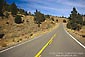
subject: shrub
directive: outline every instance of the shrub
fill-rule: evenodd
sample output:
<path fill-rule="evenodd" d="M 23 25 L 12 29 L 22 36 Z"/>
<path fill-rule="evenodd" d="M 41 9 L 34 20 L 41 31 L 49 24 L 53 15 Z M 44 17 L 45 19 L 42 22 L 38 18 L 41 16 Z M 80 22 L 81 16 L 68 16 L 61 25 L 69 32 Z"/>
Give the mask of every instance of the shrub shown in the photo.
<path fill-rule="evenodd" d="M 23 22 L 22 21 L 21 16 L 17 15 L 15 18 L 15 23 L 19 24 Z"/>
<path fill-rule="evenodd" d="M 75 30 L 79 30 L 78 31 L 81 29 L 81 25 L 76 23 L 73 23 L 73 21 L 67 23 L 67 28 Z"/>
<path fill-rule="evenodd" d="M 82 35 L 82 37 L 85 37 L 85 35 Z"/>
<path fill-rule="evenodd" d="M 45 18 L 50 18 L 50 15 L 45 15 Z"/>
<path fill-rule="evenodd" d="M 4 34 L 0 34 L 0 38 L 3 38 Z"/>
<path fill-rule="evenodd" d="M 83 25 L 85 25 L 85 21 L 83 21 Z"/>
<path fill-rule="evenodd" d="M 30 34 L 31 37 L 33 34 Z"/>
<path fill-rule="evenodd" d="M 52 21 L 54 21 L 54 18 L 51 18 Z"/>
<path fill-rule="evenodd" d="M 3 26 L 0 26 L 0 30 L 2 27 Z"/>
<path fill-rule="evenodd" d="M 9 24 L 9 22 L 6 22 L 6 24 Z"/>
<path fill-rule="evenodd" d="M 67 26 L 66 24 L 67 28 L 71 29 L 71 27 L 70 23 L 67 23 Z"/>
<path fill-rule="evenodd" d="M 55 21 L 58 22 L 58 19 Z"/>
<path fill-rule="evenodd" d="M 7 44 L 3 42 L 2 45 L 2 47 L 6 47 L 7 45 Z"/>
<path fill-rule="evenodd" d="M 7 11 L 5 17 L 8 18 L 9 16 L 8 12 Z"/>
<path fill-rule="evenodd" d="M 63 20 L 64 23 L 66 23 L 66 20 Z"/>
<path fill-rule="evenodd" d="M 22 39 L 18 39 L 21 41 L 22 41 Z"/>

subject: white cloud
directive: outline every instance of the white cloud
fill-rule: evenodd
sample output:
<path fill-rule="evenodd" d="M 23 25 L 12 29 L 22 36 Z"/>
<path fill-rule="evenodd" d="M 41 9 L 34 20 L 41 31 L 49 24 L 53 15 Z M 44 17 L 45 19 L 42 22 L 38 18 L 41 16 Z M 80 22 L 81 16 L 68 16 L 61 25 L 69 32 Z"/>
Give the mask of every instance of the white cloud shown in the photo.
<path fill-rule="evenodd" d="M 64 0 L 63 1 L 61 0 L 56 1 L 65 5 L 78 7 L 85 7 L 85 1 L 80 1 L 82 2 L 78 1 L 72 0 L 74 1 Z"/>

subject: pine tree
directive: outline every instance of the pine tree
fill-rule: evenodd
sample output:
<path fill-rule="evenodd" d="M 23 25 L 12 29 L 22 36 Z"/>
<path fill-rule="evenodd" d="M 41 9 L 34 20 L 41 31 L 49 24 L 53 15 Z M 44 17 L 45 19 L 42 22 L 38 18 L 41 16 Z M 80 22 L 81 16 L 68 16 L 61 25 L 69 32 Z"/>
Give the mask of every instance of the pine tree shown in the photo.
<path fill-rule="evenodd" d="M 11 9 L 12 15 L 16 15 L 18 11 L 18 9 L 15 3 L 12 3 L 11 5 Z"/>
<path fill-rule="evenodd" d="M 4 0 L 0 0 L 0 16 L 3 16 L 3 10 Z"/>
<path fill-rule="evenodd" d="M 30 11 L 29 13 L 27 14 L 31 16 L 32 15 Z"/>
<path fill-rule="evenodd" d="M 24 15 L 28 15 L 28 12 L 23 9 L 18 9 L 19 13 Z"/>
<path fill-rule="evenodd" d="M 45 18 L 49 18 L 50 20 L 50 15 L 45 15 Z"/>
<path fill-rule="evenodd" d="M 77 18 L 77 11 L 75 7 L 74 7 L 72 12 L 71 10 L 70 19 L 72 20 L 76 20 Z"/>
<path fill-rule="evenodd" d="M 4 1 L 3 6 L 3 12 L 6 11 L 7 11 L 8 7 L 8 5 L 6 1 Z"/>
<path fill-rule="evenodd" d="M 77 19 L 76 23 L 77 23 L 81 25 L 83 25 L 83 20 L 82 15 L 78 13 Z"/>

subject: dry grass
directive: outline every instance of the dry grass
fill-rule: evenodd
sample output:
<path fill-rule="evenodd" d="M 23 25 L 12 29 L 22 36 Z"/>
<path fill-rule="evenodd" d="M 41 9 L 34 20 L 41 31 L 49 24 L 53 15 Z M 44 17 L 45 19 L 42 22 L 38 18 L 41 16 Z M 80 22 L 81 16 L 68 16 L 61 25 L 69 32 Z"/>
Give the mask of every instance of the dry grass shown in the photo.
<path fill-rule="evenodd" d="M 75 38 L 81 42 L 81 43 L 85 45 L 85 37 L 82 37 L 82 35 L 85 35 L 85 26 L 83 27 L 82 28 L 80 31 L 76 31 L 69 29 L 67 29 L 67 31 L 77 37 Z"/>
<path fill-rule="evenodd" d="M 13 45 L 17 43 L 30 39 L 30 38 L 34 38 L 38 36 L 47 33 L 53 30 L 53 29 L 55 29 L 56 27 L 58 27 L 58 23 L 57 26 L 56 26 L 56 22 L 54 22 L 52 20 L 46 19 L 45 22 L 42 23 L 39 28 L 37 24 L 34 23 L 34 17 L 33 16 L 25 16 L 23 17 L 24 23 L 18 25 L 18 24 L 15 24 L 13 20 L 11 20 L 11 18 L 14 18 L 11 16 L 9 19 L 4 19 L 4 20 L 0 21 L 1 24 L 0 25 L 2 28 L 0 31 L 2 31 L 2 33 L 4 33 L 6 35 L 3 37 L 3 39 L 0 39 L 0 49 L 7 46 Z M 6 22 L 9 22 L 9 24 L 6 24 Z M 10 19 L 11 21 L 9 21 Z M 2 22 L 2 21 L 4 21 Z M 11 22 L 12 21 L 12 22 Z"/>

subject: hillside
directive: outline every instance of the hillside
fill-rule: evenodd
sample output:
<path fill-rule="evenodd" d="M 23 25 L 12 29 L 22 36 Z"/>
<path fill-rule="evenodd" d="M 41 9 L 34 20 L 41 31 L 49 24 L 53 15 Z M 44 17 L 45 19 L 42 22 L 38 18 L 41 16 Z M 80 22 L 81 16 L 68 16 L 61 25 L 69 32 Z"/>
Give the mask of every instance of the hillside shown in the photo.
<path fill-rule="evenodd" d="M 37 26 L 39 25 L 34 22 L 34 16 L 26 15 L 28 16 L 24 16 L 23 15 L 22 20 L 24 20 L 24 22 L 20 24 L 16 24 L 14 21 L 15 16 L 14 18 L 10 13 L 9 18 L 0 19 L 0 34 L 4 34 L 4 36 L 0 38 L 0 46 L 1 48 L 15 44 L 22 41 L 27 40 L 31 38 L 33 38 L 47 32 L 49 32 L 50 28 L 52 31 L 52 27 L 53 29 L 57 23 L 58 22 L 52 21 L 52 20 L 47 18 L 44 22 L 43 21 L 41 25 L 40 23 L 40 27 Z"/>

